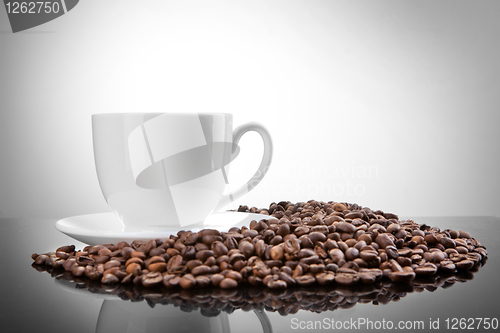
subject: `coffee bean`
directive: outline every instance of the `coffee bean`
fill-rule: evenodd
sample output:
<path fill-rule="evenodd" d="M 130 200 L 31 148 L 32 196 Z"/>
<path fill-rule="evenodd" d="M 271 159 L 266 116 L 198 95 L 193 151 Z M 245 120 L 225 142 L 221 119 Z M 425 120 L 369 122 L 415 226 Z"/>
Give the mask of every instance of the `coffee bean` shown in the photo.
<path fill-rule="evenodd" d="M 166 254 L 170 256 L 171 257 L 178 255 L 180 255 L 180 251 L 176 249 L 172 248 L 168 248 L 167 250 L 166 248 Z"/>
<path fill-rule="evenodd" d="M 50 257 L 44 254 L 42 254 L 38 256 L 35 259 L 35 264 L 37 265 L 41 265 L 45 264 L 45 263 L 49 258 Z M 75 261 L 76 263 L 76 258 Z"/>
<path fill-rule="evenodd" d="M 118 278 L 115 275 L 111 274 L 107 274 L 103 276 L 101 280 L 101 283 L 106 284 L 111 284 L 118 283 L 120 282 Z"/>
<path fill-rule="evenodd" d="M 118 261 L 115 260 L 112 260 L 108 261 L 108 262 L 104 264 L 104 270 L 107 270 L 114 267 L 120 267 L 121 265 L 122 264 Z"/>
<path fill-rule="evenodd" d="M 201 288 L 207 287 L 210 285 L 211 281 L 209 277 L 208 276 L 200 275 L 195 277 L 196 283 L 197 286 Z"/>
<path fill-rule="evenodd" d="M 413 256 L 418 256 L 417 258 L 399 257 L 396 258 L 397 262 L 402 266 L 410 266 L 414 260 L 416 260 L 415 261 L 420 259 L 418 254 Z"/>
<path fill-rule="evenodd" d="M 58 251 L 54 254 L 59 258 L 64 259 L 68 259 L 70 256 L 71 255 L 65 252 L 59 251 Z M 33 260 L 37 259 L 36 258 L 36 257 L 34 258 L 32 257 Z"/>
<path fill-rule="evenodd" d="M 288 286 L 292 286 L 296 284 L 295 278 L 294 280 L 291 275 L 292 274 L 291 272 L 289 273 L 282 271 L 283 272 L 279 272 L 279 276 L 280 280 L 284 281 L 287 285 Z"/>
<path fill-rule="evenodd" d="M 194 259 L 197 253 L 194 247 L 190 245 L 187 245 L 181 249 L 180 254 L 186 262 L 187 261 Z"/>
<path fill-rule="evenodd" d="M 301 249 L 298 254 L 298 258 L 303 258 L 313 256 L 317 254 L 312 249 L 304 248 L 306 249 Z"/>
<path fill-rule="evenodd" d="M 142 268 L 142 266 L 144 263 L 142 259 L 138 258 L 131 258 L 127 260 L 125 264 L 126 267 L 132 263 L 136 263 L 140 265 Z"/>
<path fill-rule="evenodd" d="M 299 276 L 301 276 L 302 275 L 304 270 L 302 266 L 303 265 L 297 265 L 295 269 L 293 271 L 292 278 L 295 279 Z"/>
<path fill-rule="evenodd" d="M 316 281 L 315 277 L 311 275 L 302 275 L 295 278 L 296 283 L 300 286 L 308 286 L 313 285 Z"/>
<path fill-rule="evenodd" d="M 284 251 L 289 254 L 293 255 L 297 255 L 299 253 L 300 249 L 300 243 L 298 239 L 296 238 L 289 238 L 291 239 L 287 239 L 284 243 Z"/>
<path fill-rule="evenodd" d="M 132 274 L 135 276 L 137 276 L 141 274 L 142 266 L 137 263 L 131 263 L 126 267 L 126 271 L 128 274 Z"/>
<path fill-rule="evenodd" d="M 325 246 L 321 243 L 317 243 L 319 244 L 315 246 L 314 251 L 317 256 L 322 260 L 327 258 L 328 257 L 327 252 L 326 253 Z"/>
<path fill-rule="evenodd" d="M 357 239 L 359 241 L 364 241 L 367 245 L 368 243 L 368 245 L 372 243 L 372 235 L 367 233 L 363 233 L 365 234 L 361 234 Z"/>
<path fill-rule="evenodd" d="M 163 257 L 157 256 L 152 256 L 144 261 L 144 265 L 147 267 L 148 267 L 152 264 L 157 263 L 165 263 L 165 259 Z M 131 259 L 130 259 L 126 262 L 130 262 Z M 136 259 L 138 259 L 137 257 Z"/>
<path fill-rule="evenodd" d="M 414 271 L 417 275 L 422 276 L 431 276 L 437 273 L 437 266 L 431 263 L 426 263 L 414 269 Z"/>
<path fill-rule="evenodd" d="M 331 208 L 337 212 L 342 212 L 346 210 L 347 210 L 347 208 L 344 204 L 340 203 L 335 203 Z"/>
<path fill-rule="evenodd" d="M 220 231 L 219 231 L 215 229 L 210 229 L 206 228 L 208 229 L 204 229 L 198 232 L 201 237 L 208 235 L 212 235 L 219 236 L 221 235 Z"/>
<path fill-rule="evenodd" d="M 397 214 L 389 213 L 385 212 L 384 215 L 385 218 L 388 219 L 393 219 L 398 220 L 399 218 Z"/>
<path fill-rule="evenodd" d="M 359 253 L 359 257 L 363 259 L 368 262 L 375 260 L 378 256 L 378 252 L 374 250 L 372 250 L 366 249 L 368 250 L 363 250 Z"/>
<path fill-rule="evenodd" d="M 281 223 L 276 232 L 277 235 L 279 235 L 283 237 L 289 234 L 290 234 L 290 226 L 288 224 L 284 223 Z"/>
<path fill-rule="evenodd" d="M 105 262 L 109 261 L 110 257 L 109 256 L 101 255 L 93 255 L 92 258 L 93 259 L 95 263 L 105 263 Z"/>
<path fill-rule="evenodd" d="M 450 272 L 454 272 L 456 269 L 456 267 L 454 263 L 450 260 L 444 260 L 439 263 L 439 269 L 444 272 L 448 273 Z"/>
<path fill-rule="evenodd" d="M 90 266 L 90 265 L 85 267 L 85 276 L 92 280 L 99 280 L 102 278 L 103 272 L 103 271 L 98 269 L 94 266 Z"/>
<path fill-rule="evenodd" d="M 56 252 L 61 252 L 70 253 L 75 251 L 75 245 L 65 245 L 67 246 L 62 246 L 56 249 Z"/>
<path fill-rule="evenodd" d="M 324 242 L 326 239 L 326 235 L 320 232 L 310 232 L 309 234 L 309 238 L 314 244 L 318 242 Z"/>
<path fill-rule="evenodd" d="M 169 288 L 173 288 L 179 285 L 181 277 L 177 275 L 170 274 L 166 274 L 168 275 L 165 275 L 162 282 L 165 287 Z M 141 277 L 138 278 L 141 278 L 141 285 L 142 283 L 142 279 Z"/>
<path fill-rule="evenodd" d="M 179 285 L 184 289 L 190 289 L 195 287 L 197 283 L 197 281 L 193 275 L 191 274 L 186 274 L 182 276 L 179 282 Z"/>
<path fill-rule="evenodd" d="M 235 253 L 232 253 L 229 259 L 229 264 L 233 265 L 236 262 L 240 260 L 244 260 L 243 261 L 247 259 L 244 254 L 237 252 L 233 252 Z"/>
<path fill-rule="evenodd" d="M 353 234 L 356 230 L 356 227 L 350 223 L 346 222 L 339 222 L 335 224 L 336 230 L 337 232 Z"/>
<path fill-rule="evenodd" d="M 263 278 L 271 273 L 271 269 L 266 265 L 263 262 L 262 264 L 258 264 L 253 266 L 252 270 L 254 275 L 255 275 L 260 278 Z"/>
<path fill-rule="evenodd" d="M 148 266 L 148 270 L 152 272 L 163 272 L 167 270 L 167 264 L 164 262 L 155 262 L 157 263 L 153 263 Z"/>
<path fill-rule="evenodd" d="M 434 251 L 436 252 L 432 252 L 431 261 L 437 263 L 438 263 L 444 260 L 445 258 L 445 254 L 441 251 Z"/>
<path fill-rule="evenodd" d="M 364 284 L 371 284 L 378 280 L 382 278 L 383 274 L 382 270 L 374 268 L 370 269 L 364 268 L 360 268 L 359 272 L 357 273 L 359 278 L 359 281 Z"/>
<path fill-rule="evenodd" d="M 277 280 L 273 280 L 266 284 L 267 287 L 271 289 L 283 289 L 287 287 L 287 283 L 284 281 L 279 279 Z"/>
<path fill-rule="evenodd" d="M 264 262 L 268 267 L 272 268 L 276 267 L 277 268 L 281 267 L 283 264 L 284 263 L 280 260 L 265 260 Z"/>
<path fill-rule="evenodd" d="M 201 250 L 203 251 L 198 251 L 195 256 L 197 256 L 195 257 L 203 262 L 207 260 L 210 257 L 214 256 L 214 252 L 211 250 Z"/>
<path fill-rule="evenodd" d="M 196 276 L 197 275 L 202 275 L 209 274 L 210 272 L 210 266 L 204 265 L 200 265 L 191 269 L 191 273 Z"/>
<path fill-rule="evenodd" d="M 456 268 L 460 270 L 467 270 L 471 269 L 474 265 L 474 262 L 471 260 L 467 259 L 463 259 L 463 260 L 456 262 L 455 263 Z"/>
<path fill-rule="evenodd" d="M 395 259 L 399 257 L 399 253 L 396 247 L 397 246 L 389 245 L 385 247 L 385 251 L 389 259 Z"/>
<path fill-rule="evenodd" d="M 238 243 L 234 237 L 229 237 L 224 241 L 224 245 L 226 246 L 228 250 L 233 249 L 239 248 L 238 247 Z"/>
<path fill-rule="evenodd" d="M 218 256 L 226 255 L 228 251 L 228 248 L 220 241 L 216 241 L 212 243 L 211 248 L 215 256 L 220 257 Z"/>
<path fill-rule="evenodd" d="M 278 235 L 274 236 L 269 242 L 269 244 L 274 246 L 275 245 L 279 244 L 283 242 L 283 240 L 282 236 Z"/>
<path fill-rule="evenodd" d="M 400 224 L 398 223 L 394 223 L 390 224 L 387 228 L 387 232 L 390 233 L 394 234 L 398 232 L 401 228 Z"/>
<path fill-rule="evenodd" d="M 236 271 L 228 271 L 225 275 L 226 278 L 230 278 L 236 281 L 236 282 L 240 282 L 243 281 L 243 277 L 242 277 L 241 273 L 240 273 Z"/>
<path fill-rule="evenodd" d="M 455 248 L 456 245 L 454 240 L 450 238 L 446 237 L 442 237 L 439 241 L 445 248 Z"/>
<path fill-rule="evenodd" d="M 184 244 L 187 245 L 195 245 L 198 240 L 200 239 L 200 235 L 197 233 L 189 233 L 185 238 L 184 240 Z"/>
<path fill-rule="evenodd" d="M 280 244 L 281 245 L 276 245 L 272 247 L 271 252 L 271 258 L 274 260 L 283 260 L 284 256 L 284 246 Z"/>
<path fill-rule="evenodd" d="M 459 232 L 459 237 L 462 238 L 470 239 L 472 238 L 469 232 L 461 230 L 457 232 Z"/>
<path fill-rule="evenodd" d="M 326 250 L 328 250 L 328 251 L 334 248 L 338 248 L 338 246 L 337 242 L 331 239 L 327 239 L 324 243 Z"/>
<path fill-rule="evenodd" d="M 377 276 L 368 272 L 360 272 L 356 275 L 358 275 L 359 279 L 360 282 L 364 284 L 372 284 L 377 280 Z"/>
<path fill-rule="evenodd" d="M 395 247 L 395 245 L 391 238 L 390 238 L 388 234 L 384 233 L 381 234 L 380 234 L 376 237 L 375 241 L 380 247 L 384 249 L 388 246 L 392 246 Z"/>
<path fill-rule="evenodd" d="M 62 265 L 63 261 L 59 258 L 54 255 L 52 255 L 45 261 L 45 265 L 50 266 L 54 268 L 58 268 L 62 267 Z"/>
<path fill-rule="evenodd" d="M 73 275 L 77 277 L 82 276 L 85 274 L 85 267 L 81 266 L 75 266 L 71 272 Z"/>
<path fill-rule="evenodd" d="M 300 237 L 309 233 L 309 227 L 305 226 L 300 226 L 296 228 L 295 227 L 294 234 L 298 237 Z"/>
<path fill-rule="evenodd" d="M 223 241 L 222 237 L 218 235 L 203 235 L 201 240 L 202 240 L 203 243 L 208 246 L 211 246 L 212 243 L 216 241 Z"/>
<path fill-rule="evenodd" d="M 437 243 L 438 241 L 438 240 L 436 235 L 432 233 L 429 233 L 424 236 L 424 241 L 429 245 L 433 245 Z"/>
<path fill-rule="evenodd" d="M 219 286 L 220 288 L 225 289 L 230 289 L 235 288 L 238 286 L 238 282 L 231 278 L 224 278 L 220 281 Z"/>
<path fill-rule="evenodd" d="M 351 247 L 347 249 L 345 253 L 345 257 L 347 260 L 351 260 L 351 261 L 357 258 L 358 258 L 359 254 L 359 250 L 357 248 Z"/>
<path fill-rule="evenodd" d="M 299 261 L 299 265 L 301 263 L 308 265 L 319 263 L 320 261 L 319 257 L 316 255 L 314 255 L 309 257 L 303 258 L 302 257 Z"/>
<path fill-rule="evenodd" d="M 329 253 L 330 258 L 332 259 L 334 263 L 338 263 L 339 262 L 345 258 L 344 252 L 341 251 L 343 250 L 337 249 L 332 249 Z"/>
<path fill-rule="evenodd" d="M 415 277 L 415 272 L 411 271 L 396 271 L 390 273 L 389 276 L 390 279 L 395 282 L 408 282 L 412 281 Z"/>
<path fill-rule="evenodd" d="M 74 267 L 75 267 L 79 264 L 76 263 L 76 259 L 74 257 L 72 258 L 68 258 L 62 265 L 65 271 L 72 271 Z M 40 256 L 36 258 L 35 263 L 36 265 L 37 263 L 37 259 L 38 261 Z M 48 260 L 48 256 L 44 255 L 40 255 L 46 257 Z M 46 261 L 42 262 L 45 263 L 45 262 Z"/>
<path fill-rule="evenodd" d="M 335 279 L 335 275 L 333 272 L 329 271 L 328 272 L 324 272 L 320 273 L 315 276 L 317 282 L 321 285 L 327 285 L 331 284 L 334 280 Z"/>
<path fill-rule="evenodd" d="M 203 264 L 208 266 L 212 266 L 217 264 L 217 262 L 214 256 L 210 256 L 212 257 L 208 257 Z"/>
<path fill-rule="evenodd" d="M 247 241 L 241 241 L 238 246 L 239 249 L 243 255 L 247 258 L 251 257 L 255 252 L 255 248 L 253 244 L 251 242 Z"/>
<path fill-rule="evenodd" d="M 156 241 L 154 240 L 149 240 L 146 245 L 144 249 L 145 254 L 146 253 L 149 253 L 152 249 L 156 248 Z"/>
<path fill-rule="evenodd" d="M 310 264 L 309 267 L 309 271 L 314 274 L 322 273 L 325 272 L 326 268 L 326 266 L 325 265 L 320 263 L 321 264 Z"/>
<path fill-rule="evenodd" d="M 310 228 L 310 232 L 319 232 L 324 234 L 327 235 L 329 231 L 329 228 L 325 225 L 317 225 Z"/>
<path fill-rule="evenodd" d="M 151 272 L 144 275 L 142 277 L 142 285 L 145 287 L 151 287 L 156 286 L 162 283 L 163 281 L 163 275 L 159 272 Z"/>
<path fill-rule="evenodd" d="M 117 243 L 117 245 L 116 245 L 118 249 L 123 249 L 125 247 L 130 247 L 130 244 L 125 241 L 120 241 L 122 242 Z"/>
<path fill-rule="evenodd" d="M 130 253 L 131 258 L 132 257 L 139 258 L 143 260 L 145 260 L 147 257 L 145 253 L 140 251 L 134 251 Z M 123 249 L 122 250 L 123 252 Z"/>
<path fill-rule="evenodd" d="M 339 249 L 343 251 L 344 253 L 349 247 L 349 245 L 343 241 L 338 241 L 337 244 Z"/>
<path fill-rule="evenodd" d="M 359 280 L 359 276 L 355 273 L 339 273 L 335 274 L 335 282 L 340 285 L 346 286 L 350 286 L 356 284 Z"/>
<path fill-rule="evenodd" d="M 413 252 L 413 250 L 409 248 L 403 248 L 405 249 L 400 249 L 396 250 L 398 251 L 398 256 L 402 256 L 407 257 L 411 256 Z"/>
<path fill-rule="evenodd" d="M 167 271 L 171 273 L 179 271 L 179 267 L 181 266 L 183 259 L 181 255 L 178 255 L 171 257 L 167 264 Z"/>

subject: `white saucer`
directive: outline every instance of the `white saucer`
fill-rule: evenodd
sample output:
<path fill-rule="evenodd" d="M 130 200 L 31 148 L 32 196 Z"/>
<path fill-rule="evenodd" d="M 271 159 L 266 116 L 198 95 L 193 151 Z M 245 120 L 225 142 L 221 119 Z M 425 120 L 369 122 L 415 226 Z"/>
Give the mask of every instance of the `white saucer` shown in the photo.
<path fill-rule="evenodd" d="M 115 244 L 121 241 L 131 242 L 135 240 L 165 239 L 172 235 L 176 235 L 179 230 L 191 230 L 196 232 L 203 228 L 216 229 L 220 231 L 226 231 L 232 227 L 237 227 L 248 226 L 252 220 L 256 220 L 269 219 L 268 215 L 239 212 L 221 212 L 210 215 L 204 223 L 202 228 L 198 225 L 166 229 L 160 229 L 140 231 L 124 231 L 123 225 L 116 215 L 112 212 L 81 215 L 67 218 L 57 221 L 55 224 L 56 229 L 65 234 L 73 238 L 89 245 L 105 244 Z"/>

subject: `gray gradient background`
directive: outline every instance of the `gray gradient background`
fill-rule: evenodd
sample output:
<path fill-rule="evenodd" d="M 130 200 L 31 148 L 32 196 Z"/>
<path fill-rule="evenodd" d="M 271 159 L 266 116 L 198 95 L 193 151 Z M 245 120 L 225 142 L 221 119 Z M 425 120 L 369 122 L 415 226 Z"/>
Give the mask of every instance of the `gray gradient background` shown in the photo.
<path fill-rule="evenodd" d="M 84 0 L 66 15 L 25 32 L 12 34 L 3 5 L 0 10 L 0 217 L 34 216 L 60 218 L 109 210 L 99 189 L 93 158 L 91 135 L 91 114 L 106 112 L 233 112 L 235 125 L 255 120 L 266 125 L 274 137 L 275 156 L 269 173 L 255 190 L 235 203 L 262 206 L 281 200 L 304 201 L 309 199 L 347 201 L 408 216 L 437 215 L 500 215 L 499 141 L 500 69 L 500 1 L 181 1 Z M 259 164 L 262 148 L 258 135 L 251 133 L 240 141 L 242 152 L 231 168 L 230 180 L 236 187 L 252 175 Z"/>

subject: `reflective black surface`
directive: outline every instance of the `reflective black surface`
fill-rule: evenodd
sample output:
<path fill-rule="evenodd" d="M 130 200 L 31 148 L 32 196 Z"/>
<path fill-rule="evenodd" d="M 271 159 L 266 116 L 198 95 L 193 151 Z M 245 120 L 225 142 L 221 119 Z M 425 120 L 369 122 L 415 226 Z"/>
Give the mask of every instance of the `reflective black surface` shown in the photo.
<path fill-rule="evenodd" d="M 31 254 L 50 252 L 62 245 L 75 244 L 78 250 L 86 246 L 58 232 L 54 227 L 55 220 L 26 219 L 0 219 L 0 244 L 2 251 L 2 266 L 1 274 L 2 290 L 0 320 L 1 327 L 9 327 L 8 332 L 239 332 L 350 331 L 382 331 L 392 324 L 395 330 L 402 320 L 408 331 L 462 331 L 450 329 L 455 322 L 455 328 L 468 327 L 478 332 L 495 330 L 485 330 L 485 319 L 480 323 L 477 318 L 489 318 L 493 326 L 500 317 L 496 302 L 500 295 L 498 280 L 500 257 L 500 247 L 497 240 L 500 235 L 500 219 L 491 217 L 431 217 L 433 218 L 414 218 L 417 223 L 451 229 L 468 231 L 488 249 L 488 259 L 484 266 L 473 272 L 415 281 L 412 285 L 396 285 L 383 281 L 373 286 L 353 289 L 340 287 L 275 291 L 241 288 L 234 291 L 207 290 L 193 291 L 137 290 L 120 286 L 105 287 L 82 281 L 68 281 L 62 271 L 39 271 L 32 266 Z M 417 329 L 416 325 L 423 325 L 423 329 Z"/>

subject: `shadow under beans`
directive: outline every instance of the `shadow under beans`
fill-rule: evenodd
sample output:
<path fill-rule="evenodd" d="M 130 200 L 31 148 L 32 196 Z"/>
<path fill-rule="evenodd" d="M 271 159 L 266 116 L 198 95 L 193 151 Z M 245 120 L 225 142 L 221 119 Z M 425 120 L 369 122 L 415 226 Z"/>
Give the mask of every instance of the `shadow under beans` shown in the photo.
<path fill-rule="evenodd" d="M 398 301 L 412 293 L 426 291 L 432 292 L 440 288 L 448 288 L 459 282 L 466 282 L 473 279 L 475 273 L 486 263 L 486 259 L 469 270 L 464 270 L 446 274 L 438 274 L 427 277 L 417 277 L 410 283 L 396 283 L 387 278 L 383 278 L 373 284 L 358 284 L 354 286 L 344 286 L 333 284 L 328 286 L 296 287 L 281 289 L 273 289 L 243 285 L 233 289 L 223 289 L 211 287 L 194 289 L 170 288 L 161 287 L 147 288 L 141 285 L 127 284 L 106 284 L 83 277 L 76 277 L 61 268 L 53 268 L 49 266 L 32 264 L 33 268 L 40 272 L 45 272 L 51 275 L 62 287 L 90 295 L 103 296 L 112 299 L 134 302 L 140 302 L 145 301 L 151 307 L 170 304 L 187 312 L 200 310 L 203 316 L 217 316 L 222 312 L 231 313 L 238 309 L 245 311 L 257 310 L 262 311 L 277 312 L 283 316 L 296 313 L 300 311 L 310 311 L 318 313 L 343 309 L 348 309 L 360 304 L 384 305 L 394 301 Z"/>

